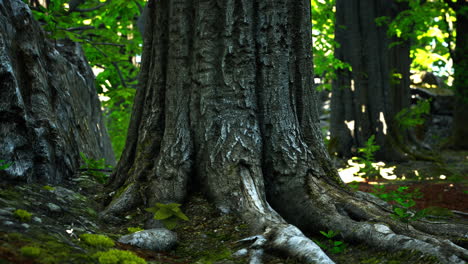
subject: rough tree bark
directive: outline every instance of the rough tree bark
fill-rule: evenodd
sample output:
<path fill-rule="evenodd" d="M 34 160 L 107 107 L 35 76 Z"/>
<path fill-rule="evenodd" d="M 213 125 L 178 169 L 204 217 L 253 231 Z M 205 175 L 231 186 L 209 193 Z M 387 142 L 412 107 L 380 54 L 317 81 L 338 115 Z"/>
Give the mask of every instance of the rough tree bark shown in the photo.
<path fill-rule="evenodd" d="M 364 147 L 365 143 L 370 136 L 375 135 L 377 145 L 381 147 L 375 156 L 381 160 L 403 160 L 411 150 L 407 147 L 410 137 L 404 134 L 394 120 L 394 116 L 402 109 L 409 106 L 410 99 L 409 90 L 410 81 L 409 76 L 410 63 L 409 50 L 409 41 L 395 38 L 389 38 L 387 34 L 388 26 L 378 26 L 375 19 L 385 16 L 393 19 L 404 7 L 402 3 L 398 4 L 392 0 L 367 0 L 363 1 L 353 0 L 336 0 L 336 40 L 340 45 L 335 51 L 337 58 L 351 65 L 352 70 L 339 70 L 337 74 L 337 80 L 333 82 L 332 88 L 330 133 L 331 131 L 330 150 L 344 157 L 356 156 L 357 148 Z M 401 43 L 390 48 L 390 44 L 397 41 Z"/>
<path fill-rule="evenodd" d="M 56 183 L 72 177 L 80 163 L 79 151 L 85 153 L 88 157 L 103 158 L 110 164 L 115 162 L 108 134 L 105 128 L 99 101 L 94 84 L 94 76 L 79 45 L 69 42 L 54 43 L 48 40 L 38 23 L 34 20 L 27 5 L 19 0 L 0 1 L 0 159 L 12 164 L 9 168 L 0 172 L 1 182 L 12 180 L 17 181 Z"/>
<path fill-rule="evenodd" d="M 437 256 L 444 262 L 462 263 L 468 256 L 467 251 L 447 240 L 466 233 L 467 228 L 463 227 L 455 232 L 451 224 L 439 224 L 433 231 L 427 223 L 419 222 L 409 227 L 389 217 L 390 210 L 370 196 L 348 190 L 338 177 L 325 149 L 320 131 L 317 110 L 317 101 L 312 86 L 310 1 L 281 0 L 269 1 L 235 0 L 220 1 L 204 0 L 163 0 L 149 2 L 150 21 L 146 28 L 141 77 L 141 88 L 137 92 L 125 150 L 111 179 L 110 188 L 118 191 L 101 216 L 110 220 L 139 206 L 151 206 L 156 202 L 182 202 L 190 191 L 201 190 L 224 213 L 236 213 L 252 225 L 252 231 L 258 234 L 252 247 L 251 263 L 257 263 L 262 248 L 271 248 L 285 252 L 300 259 L 305 263 L 333 263 L 302 231 L 340 230 L 346 239 L 359 241 L 391 250 L 413 249 Z M 442 238 L 429 233 L 444 234 Z"/>
<path fill-rule="evenodd" d="M 452 133 L 452 146 L 455 148 L 464 149 L 468 149 L 468 126 L 466 120 L 466 113 L 468 113 L 468 37 L 466 33 L 468 29 L 468 15 L 466 1 L 459 0 L 455 2 L 451 1 L 445 1 L 456 13 L 456 21 L 455 25 L 457 34 L 456 39 L 456 47 L 453 55 L 454 65 L 454 81 L 453 86 L 455 90 L 456 99 L 454 111 L 454 116 Z"/>

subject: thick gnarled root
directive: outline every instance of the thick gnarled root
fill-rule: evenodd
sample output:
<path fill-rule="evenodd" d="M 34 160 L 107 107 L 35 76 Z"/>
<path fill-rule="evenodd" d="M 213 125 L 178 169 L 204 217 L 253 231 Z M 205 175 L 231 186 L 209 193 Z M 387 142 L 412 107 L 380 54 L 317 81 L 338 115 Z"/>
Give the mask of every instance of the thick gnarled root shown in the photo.
<path fill-rule="evenodd" d="M 293 257 L 305 263 L 313 263 L 334 264 L 334 262 L 325 254 L 321 248 L 303 234 L 297 227 L 290 225 L 282 225 L 278 227 L 269 228 L 261 235 L 254 236 L 244 239 L 238 242 L 251 242 L 251 245 L 247 248 L 242 249 L 236 252 L 234 256 L 249 256 L 249 264 L 261 264 L 264 252 L 269 250 L 277 252 L 281 252 L 286 255 Z"/>

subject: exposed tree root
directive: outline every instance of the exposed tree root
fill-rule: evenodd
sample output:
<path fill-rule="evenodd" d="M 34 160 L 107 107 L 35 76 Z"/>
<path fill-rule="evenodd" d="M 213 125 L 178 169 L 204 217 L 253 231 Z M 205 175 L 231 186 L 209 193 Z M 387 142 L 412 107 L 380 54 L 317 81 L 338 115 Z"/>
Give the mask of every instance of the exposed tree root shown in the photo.
<path fill-rule="evenodd" d="M 265 251 L 272 250 L 298 259 L 303 263 L 335 263 L 313 241 L 305 236 L 297 227 L 286 222 L 281 215 L 289 216 L 287 220 L 307 231 L 330 230 L 340 231 L 346 241 L 366 243 L 371 246 L 391 251 L 405 250 L 418 251 L 424 254 L 437 257 L 442 263 L 464 263 L 468 258 L 467 250 L 451 242 L 448 238 L 462 237 L 468 238 L 467 226 L 445 223 L 434 223 L 419 221 L 408 224 L 390 218 L 390 206 L 376 197 L 361 192 L 349 193 L 339 189 L 335 186 L 324 184 L 320 179 L 310 178 L 309 189 L 307 193 L 305 188 L 292 189 L 287 192 L 279 192 L 277 198 L 273 199 L 281 210 L 279 215 L 269 204 L 264 197 L 263 185 L 252 175 L 253 169 L 239 164 L 240 188 L 237 212 L 251 225 L 253 232 L 258 234 L 240 241 L 251 243 L 248 247 L 236 253 L 236 255 L 248 255 L 251 264 L 260 264 Z M 110 205 L 103 214 L 107 215 L 125 211 L 142 201 L 136 184 L 127 187 Z M 288 181 L 288 189 L 295 185 L 293 181 Z M 277 199 L 282 199 L 285 203 L 278 203 Z"/>
<path fill-rule="evenodd" d="M 365 195 L 348 193 L 335 190 L 335 187 L 325 184 L 318 179 L 310 177 L 309 194 L 302 189 L 289 190 L 298 198 L 291 200 L 292 196 L 282 197 L 276 196 L 276 207 L 282 215 L 289 215 L 301 214 L 301 220 L 295 218 L 287 219 L 307 230 L 315 231 L 320 230 L 339 230 L 346 241 L 357 241 L 388 250 L 410 250 L 437 257 L 442 263 L 464 263 L 468 258 L 468 251 L 452 242 L 447 238 L 466 238 L 468 234 L 468 227 L 464 225 L 446 224 L 445 225 L 419 221 L 407 224 L 392 218 L 386 204 L 376 198 L 370 198 Z M 282 210 L 285 205 L 281 203 L 281 199 L 289 199 L 287 204 L 295 206 Z M 431 229 L 438 231 L 424 232 Z"/>

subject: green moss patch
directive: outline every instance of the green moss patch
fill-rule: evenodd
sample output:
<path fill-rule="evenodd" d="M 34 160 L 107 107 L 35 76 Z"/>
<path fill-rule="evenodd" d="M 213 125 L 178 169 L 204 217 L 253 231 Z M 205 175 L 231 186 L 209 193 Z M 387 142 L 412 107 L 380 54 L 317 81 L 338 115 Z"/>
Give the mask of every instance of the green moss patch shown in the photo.
<path fill-rule="evenodd" d="M 113 247 L 115 245 L 114 241 L 110 238 L 104 235 L 92 234 L 83 234 L 79 236 L 81 237 L 79 238 L 83 240 L 83 242 L 92 247 L 98 248 L 101 249 L 105 249 Z"/>

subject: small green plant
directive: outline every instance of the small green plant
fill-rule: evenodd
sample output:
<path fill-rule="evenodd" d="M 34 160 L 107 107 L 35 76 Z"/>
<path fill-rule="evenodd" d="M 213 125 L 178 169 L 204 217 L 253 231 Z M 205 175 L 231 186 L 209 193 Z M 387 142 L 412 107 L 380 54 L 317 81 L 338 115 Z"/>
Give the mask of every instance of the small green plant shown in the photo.
<path fill-rule="evenodd" d="M 421 100 L 417 101 L 416 105 L 406 108 L 404 108 L 399 112 L 395 115 L 395 119 L 399 125 L 402 129 L 406 129 L 420 125 L 424 124 L 425 120 L 423 115 L 429 114 L 430 110 L 430 106 L 431 98 L 426 100 Z"/>
<path fill-rule="evenodd" d="M 154 219 L 159 220 L 163 223 L 166 228 L 170 230 L 178 226 L 179 220 L 183 220 L 188 221 L 189 219 L 180 209 L 181 204 L 174 203 L 164 204 L 160 203 L 156 203 L 155 207 L 145 208 L 146 211 L 154 213 Z"/>
<path fill-rule="evenodd" d="M 380 174 L 380 169 L 372 164 L 375 163 L 374 153 L 380 149 L 380 146 L 376 145 L 375 140 L 375 135 L 373 135 L 368 138 L 363 148 L 358 148 L 358 152 L 363 156 L 351 158 L 360 164 L 365 165 L 360 168 L 357 174 L 367 179 L 365 180 L 372 179 L 376 179 Z"/>
<path fill-rule="evenodd" d="M 372 193 L 383 200 L 388 202 L 393 205 L 393 209 L 392 217 L 408 224 L 410 221 L 414 221 L 423 217 L 426 216 L 426 211 L 425 209 L 414 212 L 410 209 L 416 205 L 415 199 L 422 198 L 422 193 L 417 189 L 410 191 L 408 186 L 402 186 L 398 187 L 395 191 L 387 191 L 385 185 L 377 185 L 372 189 Z"/>
<path fill-rule="evenodd" d="M 2 160 L 0 160 L 0 170 L 4 170 L 8 168 L 13 164 L 11 163 L 7 163 L 6 161 Z"/>
<path fill-rule="evenodd" d="M 87 174 L 91 176 L 97 181 L 102 184 L 106 183 L 109 177 L 106 173 L 103 172 L 103 170 L 111 168 L 111 166 L 106 165 L 105 160 L 104 158 L 97 160 L 90 158 L 87 157 L 84 153 L 80 152 L 80 155 L 84 163 L 85 164 L 80 167 L 80 169 L 85 170 Z"/>
<path fill-rule="evenodd" d="M 79 236 L 81 240 L 82 240 L 87 244 L 93 247 L 103 249 L 110 248 L 114 246 L 114 241 L 110 238 L 104 235 L 94 234 L 83 234 Z"/>
<path fill-rule="evenodd" d="M 100 264 L 146 264 L 147 262 L 143 259 L 135 255 L 133 252 L 114 249 L 111 249 L 107 251 L 102 251 L 98 252 L 93 255 L 93 258 L 97 259 Z"/>
<path fill-rule="evenodd" d="M 20 221 L 25 222 L 29 222 L 31 220 L 32 214 L 25 210 L 21 209 L 18 209 L 13 212 L 14 216 L 20 220 Z"/>
<path fill-rule="evenodd" d="M 23 256 L 30 258 L 34 258 L 38 257 L 41 253 L 41 249 L 36 247 L 30 246 L 23 246 L 25 247 L 21 247 L 20 251 Z"/>
<path fill-rule="evenodd" d="M 44 190 L 51 191 L 55 190 L 55 188 L 51 186 L 47 185 L 46 185 L 42 187 Z"/>
<path fill-rule="evenodd" d="M 351 181 L 353 182 L 349 182 L 348 185 L 349 187 L 356 191 L 359 189 L 359 182 L 355 181 Z"/>
<path fill-rule="evenodd" d="M 324 242 L 320 242 L 316 240 L 314 240 L 315 243 L 325 250 L 326 250 L 334 254 L 337 254 L 343 252 L 346 248 L 346 244 L 342 241 L 332 239 L 338 235 L 339 235 L 339 231 L 337 231 L 329 230 L 328 232 L 322 231 L 319 232 L 328 239 Z"/>
<path fill-rule="evenodd" d="M 128 227 L 127 229 L 128 233 L 133 233 L 145 230 L 140 227 Z"/>

